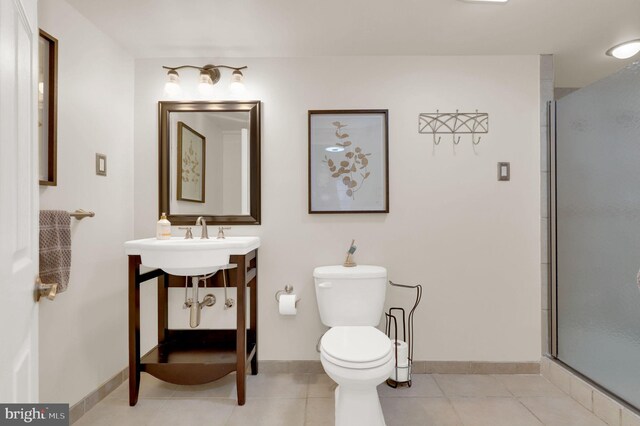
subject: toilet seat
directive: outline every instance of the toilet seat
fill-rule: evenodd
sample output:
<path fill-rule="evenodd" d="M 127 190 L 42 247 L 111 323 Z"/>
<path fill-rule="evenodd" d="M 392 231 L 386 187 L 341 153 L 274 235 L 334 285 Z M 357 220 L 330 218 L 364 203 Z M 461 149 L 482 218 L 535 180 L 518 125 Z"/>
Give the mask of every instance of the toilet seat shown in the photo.
<path fill-rule="evenodd" d="M 327 361 L 342 367 L 352 369 L 361 369 L 374 368 L 384 364 L 393 356 L 392 349 L 392 344 L 389 338 L 375 327 L 367 326 L 340 326 L 331 328 L 321 339 L 321 352 Z"/>

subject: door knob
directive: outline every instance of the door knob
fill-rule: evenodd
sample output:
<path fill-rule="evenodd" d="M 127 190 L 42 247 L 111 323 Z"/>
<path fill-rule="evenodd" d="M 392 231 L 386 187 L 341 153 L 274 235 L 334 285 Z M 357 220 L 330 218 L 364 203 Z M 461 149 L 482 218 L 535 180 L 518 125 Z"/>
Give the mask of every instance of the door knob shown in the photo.
<path fill-rule="evenodd" d="M 57 283 L 47 284 L 42 283 L 39 277 L 36 280 L 36 301 L 39 301 L 41 297 L 45 297 L 50 300 L 54 300 L 57 294 L 58 285 Z"/>

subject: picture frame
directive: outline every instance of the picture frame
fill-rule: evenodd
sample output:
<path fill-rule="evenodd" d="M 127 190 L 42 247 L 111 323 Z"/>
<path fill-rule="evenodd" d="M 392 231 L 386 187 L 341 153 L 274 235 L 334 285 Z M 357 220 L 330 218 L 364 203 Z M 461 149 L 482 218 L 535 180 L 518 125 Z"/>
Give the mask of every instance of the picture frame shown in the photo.
<path fill-rule="evenodd" d="M 38 50 L 39 59 L 38 82 L 38 118 L 39 184 L 45 186 L 57 186 L 57 78 L 58 56 L 58 40 L 40 28 Z"/>
<path fill-rule="evenodd" d="M 205 136 L 201 134 L 180 120 L 177 124 L 177 200 L 201 203 L 205 203 L 205 190 L 206 154 L 206 140 Z"/>
<path fill-rule="evenodd" d="M 388 109 L 355 109 L 353 110 L 308 110 L 308 214 L 375 213 L 389 213 L 388 144 Z"/>

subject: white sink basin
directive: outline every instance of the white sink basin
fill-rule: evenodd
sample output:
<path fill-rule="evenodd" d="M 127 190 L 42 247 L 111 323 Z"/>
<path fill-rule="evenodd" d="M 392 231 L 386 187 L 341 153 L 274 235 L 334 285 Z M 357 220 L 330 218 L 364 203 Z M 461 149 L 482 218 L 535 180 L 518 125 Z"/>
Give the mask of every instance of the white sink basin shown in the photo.
<path fill-rule="evenodd" d="M 204 275 L 213 273 L 229 263 L 230 255 L 244 255 L 260 246 L 260 237 L 227 237 L 223 239 L 212 238 L 208 239 L 185 239 L 181 237 L 174 237 L 168 240 L 160 240 L 152 238 L 128 241 L 125 244 L 125 254 L 130 255 L 140 255 L 142 265 L 153 268 L 159 268 L 172 275 L 189 276 Z"/>

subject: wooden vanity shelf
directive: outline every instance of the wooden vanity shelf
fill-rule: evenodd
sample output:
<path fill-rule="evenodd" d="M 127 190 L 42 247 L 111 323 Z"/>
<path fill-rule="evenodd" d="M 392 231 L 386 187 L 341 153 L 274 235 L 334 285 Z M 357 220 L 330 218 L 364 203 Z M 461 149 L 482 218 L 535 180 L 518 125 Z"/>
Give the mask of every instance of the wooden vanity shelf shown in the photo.
<path fill-rule="evenodd" d="M 146 372 L 163 381 L 184 385 L 194 385 L 212 382 L 236 370 L 237 394 L 238 405 L 244 405 L 245 401 L 247 366 L 251 365 L 251 375 L 258 374 L 257 351 L 257 249 L 243 255 L 231 255 L 230 263 L 237 264 L 237 268 L 227 270 L 228 286 L 237 288 L 236 300 L 237 320 L 236 330 L 208 330 L 204 329 L 184 330 L 168 330 L 168 287 L 184 287 L 186 278 L 170 275 L 159 269 L 140 274 L 141 260 L 140 255 L 129 255 L 129 406 L 136 405 L 138 398 L 141 372 Z M 140 285 L 144 282 L 158 277 L 158 345 L 141 357 L 140 352 Z M 207 280 L 207 287 L 223 287 L 222 271 L 218 271 L 215 275 Z M 248 328 L 246 323 L 247 308 L 251 318 Z M 249 304 L 246 288 L 251 288 Z"/>

